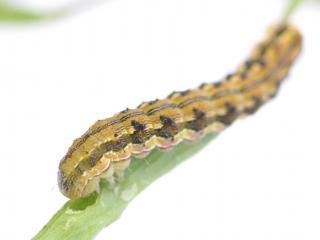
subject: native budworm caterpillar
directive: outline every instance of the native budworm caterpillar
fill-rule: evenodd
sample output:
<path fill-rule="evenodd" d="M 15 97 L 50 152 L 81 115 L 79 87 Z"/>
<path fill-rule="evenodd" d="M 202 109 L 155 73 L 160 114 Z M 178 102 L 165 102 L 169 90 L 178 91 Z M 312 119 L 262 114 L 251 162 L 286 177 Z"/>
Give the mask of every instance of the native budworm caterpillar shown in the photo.
<path fill-rule="evenodd" d="M 66 196 L 72 199 L 83 197 L 99 189 L 100 178 L 104 178 L 111 182 L 115 181 L 114 177 L 123 174 L 125 169 L 129 166 L 131 156 L 143 156 L 155 148 L 170 148 L 185 140 L 193 141 L 200 138 L 209 132 L 219 133 L 226 127 L 232 124 L 238 117 L 254 113 L 263 104 L 277 94 L 280 85 L 288 73 L 290 67 L 300 51 L 302 40 L 300 33 L 292 26 L 287 23 L 281 23 L 271 28 L 266 38 L 254 48 L 248 60 L 244 63 L 232 74 L 227 75 L 224 79 L 219 82 L 204 84 L 195 89 L 170 94 L 166 99 L 141 103 L 136 109 L 127 109 L 110 118 L 96 122 L 82 137 L 76 139 L 60 163 L 58 178 L 60 190 Z"/>

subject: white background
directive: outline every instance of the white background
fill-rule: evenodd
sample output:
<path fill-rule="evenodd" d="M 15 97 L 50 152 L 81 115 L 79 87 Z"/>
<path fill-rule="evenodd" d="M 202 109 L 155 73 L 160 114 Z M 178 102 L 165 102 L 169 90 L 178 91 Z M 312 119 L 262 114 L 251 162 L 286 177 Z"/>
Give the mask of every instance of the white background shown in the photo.
<path fill-rule="evenodd" d="M 0 26 L 0 130 L 1 134 L 0 143 L 1 170 L 0 177 L 0 239 L 31 239 L 67 199 L 59 192 L 56 179 L 58 164 L 75 137 L 79 137 L 95 120 L 106 118 L 127 107 L 136 107 L 141 101 L 164 97 L 172 91 L 195 87 L 201 83 L 217 80 L 234 69 L 247 55 L 256 42 L 262 38 L 267 27 L 279 18 L 285 5 L 284 1 L 230 0 L 220 1 L 198 0 L 111 0 L 66 18 L 53 22 L 18 26 L 9 24 Z M 320 6 L 307 4 L 298 11 L 293 20 L 305 37 L 303 53 L 277 98 L 252 117 L 239 121 L 222 134 L 200 153 L 157 181 L 132 202 L 118 221 L 101 232 L 97 239 L 148 239 L 255 240 L 260 239 L 285 240 L 320 239 L 320 155 L 319 151 L 320 121 L 319 102 Z M 29 4 L 43 8 L 54 5 L 54 0 L 45 5 L 43 1 L 28 0 Z"/>

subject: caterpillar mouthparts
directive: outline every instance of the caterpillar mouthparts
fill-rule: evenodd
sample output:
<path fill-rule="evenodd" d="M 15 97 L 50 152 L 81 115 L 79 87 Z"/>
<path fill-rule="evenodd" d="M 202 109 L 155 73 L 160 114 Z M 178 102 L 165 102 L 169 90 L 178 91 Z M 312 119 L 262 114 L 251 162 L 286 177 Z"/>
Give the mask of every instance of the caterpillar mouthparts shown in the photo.
<path fill-rule="evenodd" d="M 288 73 L 289 69 L 301 50 L 302 36 L 295 27 L 287 23 L 282 22 L 272 27 L 265 39 L 254 48 L 248 60 L 241 64 L 234 73 L 228 75 L 219 82 L 202 84 L 196 89 L 172 93 L 165 99 L 141 103 L 136 109 L 127 109 L 110 118 L 98 121 L 83 135 L 75 140 L 65 156 L 61 161 L 59 166 L 58 181 L 60 191 L 69 198 L 74 199 L 87 196 L 94 191 L 98 191 L 100 178 L 106 179 L 113 183 L 116 176 L 121 176 L 129 165 L 131 156 L 138 156 L 142 158 L 155 148 L 167 149 L 173 147 L 183 141 L 195 141 L 210 132 L 219 133 L 241 116 L 255 113 L 263 104 L 276 95 L 283 80 Z"/>

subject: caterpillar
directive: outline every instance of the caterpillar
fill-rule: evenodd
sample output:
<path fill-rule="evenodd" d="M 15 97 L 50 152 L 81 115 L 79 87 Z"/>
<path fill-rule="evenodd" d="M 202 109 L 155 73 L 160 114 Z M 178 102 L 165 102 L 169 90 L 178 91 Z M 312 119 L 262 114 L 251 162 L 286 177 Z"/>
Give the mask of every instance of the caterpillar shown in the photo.
<path fill-rule="evenodd" d="M 61 192 L 70 199 L 75 199 L 87 196 L 95 191 L 99 191 L 99 182 L 102 177 L 111 183 L 122 176 L 125 170 L 130 164 L 130 157 L 135 156 L 143 158 L 155 148 L 169 149 L 184 141 L 196 141 L 210 132 L 219 133 L 234 122 L 239 117 L 255 113 L 263 104 L 276 95 L 283 80 L 288 73 L 290 67 L 300 52 L 302 43 L 302 37 L 298 30 L 289 23 L 282 22 L 272 26 L 264 40 L 257 45 L 253 50 L 247 61 L 239 66 L 234 73 L 228 75 L 219 82 L 205 83 L 192 90 L 171 93 L 166 99 L 144 102 L 135 109 L 127 109 L 107 119 L 98 121 L 83 135 L 75 140 L 64 157 L 59 164 L 58 183 Z"/>

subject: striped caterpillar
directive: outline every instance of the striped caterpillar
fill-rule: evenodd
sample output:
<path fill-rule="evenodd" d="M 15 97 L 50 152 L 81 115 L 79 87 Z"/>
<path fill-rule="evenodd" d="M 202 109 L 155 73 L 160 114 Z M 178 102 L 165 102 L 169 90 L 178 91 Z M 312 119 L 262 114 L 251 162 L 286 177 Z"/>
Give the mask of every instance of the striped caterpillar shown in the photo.
<path fill-rule="evenodd" d="M 84 197 L 95 191 L 98 191 L 100 178 L 106 179 L 111 183 L 115 181 L 115 177 L 119 177 L 124 174 L 124 170 L 130 165 L 130 156 L 138 156 L 143 157 L 155 148 L 165 149 L 173 147 L 183 141 L 195 141 L 210 132 L 219 133 L 226 127 L 232 124 L 238 117 L 254 113 L 268 100 L 275 96 L 282 81 L 288 73 L 290 67 L 301 49 L 302 37 L 296 28 L 286 23 L 280 23 L 271 28 L 266 38 L 254 48 L 248 60 L 244 63 L 232 74 L 227 75 L 224 79 L 219 82 L 202 84 L 196 89 L 172 93 L 165 99 L 141 103 L 136 109 L 127 109 L 110 118 L 96 122 L 83 136 L 75 140 L 65 156 L 60 162 L 58 177 L 59 188 L 64 195 L 72 199 Z"/>

